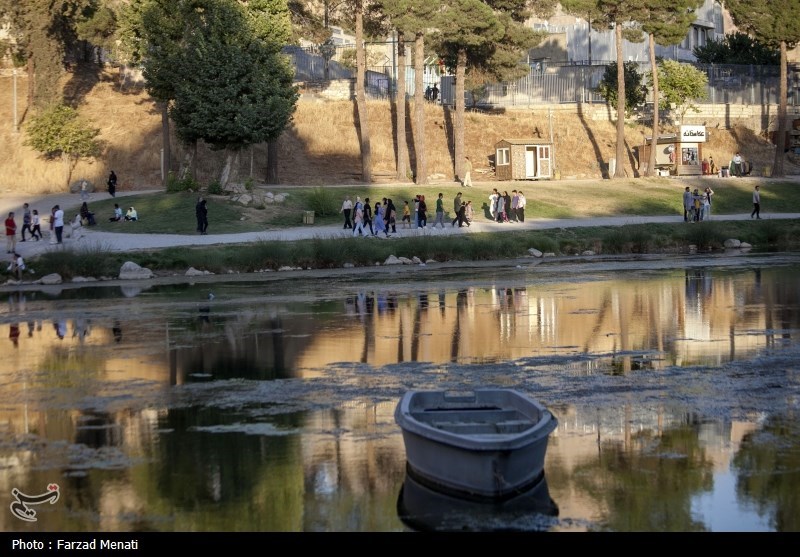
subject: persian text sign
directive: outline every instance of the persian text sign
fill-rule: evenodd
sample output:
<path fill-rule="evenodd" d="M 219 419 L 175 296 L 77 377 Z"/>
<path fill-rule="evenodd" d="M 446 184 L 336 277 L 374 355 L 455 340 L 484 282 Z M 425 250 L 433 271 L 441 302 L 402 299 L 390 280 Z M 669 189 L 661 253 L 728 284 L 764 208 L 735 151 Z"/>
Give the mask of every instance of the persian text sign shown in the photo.
<path fill-rule="evenodd" d="M 706 142 L 706 126 L 686 125 L 682 125 L 680 128 L 680 139 L 682 143 L 695 142 Z"/>

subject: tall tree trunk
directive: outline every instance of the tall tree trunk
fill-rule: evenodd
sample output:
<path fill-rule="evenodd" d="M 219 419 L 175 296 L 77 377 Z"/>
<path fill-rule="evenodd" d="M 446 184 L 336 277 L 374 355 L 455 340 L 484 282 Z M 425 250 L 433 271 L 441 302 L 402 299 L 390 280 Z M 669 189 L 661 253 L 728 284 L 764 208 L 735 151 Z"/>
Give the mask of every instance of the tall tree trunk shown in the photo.
<path fill-rule="evenodd" d="M 267 154 L 268 156 L 266 174 L 266 182 L 269 184 L 279 184 L 278 173 L 278 139 L 267 143 Z"/>
<path fill-rule="evenodd" d="M 220 179 L 220 184 L 223 189 L 230 182 L 237 182 L 239 177 L 240 157 L 240 149 L 232 150 L 227 150 L 225 163 L 221 172 Z"/>
<path fill-rule="evenodd" d="M 28 79 L 27 96 L 27 105 L 28 109 L 33 106 L 35 87 L 35 66 L 33 57 L 29 54 L 27 61 L 27 67 L 26 65 Z"/>
<path fill-rule="evenodd" d="M 371 168 L 371 150 L 367 110 L 365 90 L 365 81 L 366 63 L 365 48 L 363 38 L 363 0 L 357 0 L 355 22 L 357 71 L 356 78 L 356 101 L 362 169 L 361 178 L 364 183 L 371 183 L 372 179 Z"/>
<path fill-rule="evenodd" d="M 395 104 L 396 104 L 396 117 L 397 151 L 396 176 L 397 180 L 403 182 L 407 180 L 408 156 L 406 126 L 406 72 L 405 39 L 403 31 L 398 31 L 397 36 L 397 51 L 398 71 Z"/>
<path fill-rule="evenodd" d="M 774 177 L 784 177 L 785 142 L 787 111 L 787 48 L 785 40 L 780 42 L 780 83 L 779 94 L 778 125 L 776 143 L 776 149 L 772 175 Z"/>
<path fill-rule="evenodd" d="M 170 131 L 168 110 L 166 102 L 159 102 L 159 106 L 161 114 L 162 140 L 163 158 L 162 187 L 166 187 L 169 176 L 171 166 Z"/>
<path fill-rule="evenodd" d="M 460 48 L 457 53 L 455 93 L 454 144 L 455 168 L 456 180 L 463 180 L 464 155 L 465 151 L 464 145 L 465 137 L 464 123 L 465 119 L 465 75 L 467 59 L 466 49 Z"/>
<path fill-rule="evenodd" d="M 623 165 L 625 153 L 625 135 L 624 131 L 625 119 L 625 92 L 624 69 L 622 27 L 618 21 L 615 25 L 615 35 L 618 77 L 617 75 L 617 83 L 618 87 L 617 92 L 617 110 L 616 143 L 616 165 L 614 175 L 609 177 L 616 178 L 624 178 L 625 176 Z"/>
<path fill-rule="evenodd" d="M 646 176 L 655 176 L 656 154 L 658 141 L 659 127 L 659 82 L 655 54 L 655 42 L 653 34 L 649 34 L 649 55 L 651 67 L 653 84 L 653 114 L 652 139 L 647 168 Z"/>
<path fill-rule="evenodd" d="M 415 73 L 415 79 L 414 102 L 416 117 L 416 132 L 414 135 L 414 139 L 416 163 L 416 172 L 415 179 L 417 185 L 426 185 L 428 180 L 427 161 L 425 139 L 425 115 L 424 84 L 423 80 L 424 74 L 424 32 L 417 32 L 415 38 L 415 59 L 414 63 Z"/>

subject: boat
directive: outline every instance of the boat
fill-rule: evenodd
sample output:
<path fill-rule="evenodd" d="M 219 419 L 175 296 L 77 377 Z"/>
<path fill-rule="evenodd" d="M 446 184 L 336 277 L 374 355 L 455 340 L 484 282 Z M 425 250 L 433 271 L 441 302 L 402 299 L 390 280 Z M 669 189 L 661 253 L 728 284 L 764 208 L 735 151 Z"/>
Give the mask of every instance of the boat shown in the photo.
<path fill-rule="evenodd" d="M 395 410 L 395 420 L 401 428 L 405 447 L 407 472 L 414 480 L 431 489 L 459 497 L 480 500 L 500 500 L 518 495 L 535 485 L 544 476 L 544 463 L 549 436 L 558 426 L 556 417 L 539 402 L 513 389 L 496 388 L 470 391 L 409 391 L 402 396 Z"/>

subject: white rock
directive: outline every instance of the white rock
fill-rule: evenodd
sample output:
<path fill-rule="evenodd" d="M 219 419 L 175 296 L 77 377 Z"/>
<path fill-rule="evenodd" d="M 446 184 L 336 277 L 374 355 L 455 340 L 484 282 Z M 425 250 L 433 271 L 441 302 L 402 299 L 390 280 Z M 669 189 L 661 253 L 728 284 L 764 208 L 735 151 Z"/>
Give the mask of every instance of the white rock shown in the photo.
<path fill-rule="evenodd" d="M 413 261 L 412 260 L 405 257 L 400 257 L 399 260 L 403 265 L 408 265 L 413 263 Z"/>
<path fill-rule="evenodd" d="M 135 280 L 152 278 L 153 274 L 150 269 L 142 267 L 135 263 L 127 260 L 122 266 L 118 278 L 121 280 Z"/>
<path fill-rule="evenodd" d="M 555 257 L 555 253 L 553 252 L 546 252 L 544 255 L 544 257 Z"/>
<path fill-rule="evenodd" d="M 354 268 L 354 264 L 348 262 L 343 264 L 343 268 Z"/>
<path fill-rule="evenodd" d="M 742 249 L 752 249 L 753 246 L 750 244 L 745 242 L 741 242 L 739 247 Z"/>
<path fill-rule="evenodd" d="M 591 250 L 586 250 L 581 253 L 582 256 L 594 256 L 595 254 L 595 252 Z"/>
<path fill-rule="evenodd" d="M 294 270 L 294 267 L 288 266 L 282 266 L 277 270 L 280 271 L 290 271 Z"/>
<path fill-rule="evenodd" d="M 275 194 L 273 198 L 276 203 L 281 203 L 285 201 L 287 194 Z"/>
<path fill-rule="evenodd" d="M 199 276 L 205 274 L 205 272 L 200 270 L 195 269 L 194 267 L 190 267 L 185 273 L 185 276 Z"/>
<path fill-rule="evenodd" d="M 423 262 L 416 256 L 414 256 L 411 260 L 413 264 L 420 264 Z"/>
<path fill-rule="evenodd" d="M 542 252 L 534 248 L 529 248 L 527 251 L 531 256 L 539 258 L 543 256 Z"/>
<path fill-rule="evenodd" d="M 53 273 L 43 276 L 40 280 L 41 284 L 48 285 L 62 284 L 62 277 L 57 273 Z"/>
<path fill-rule="evenodd" d="M 94 282 L 98 280 L 94 277 L 89 277 L 75 276 L 77 277 L 73 277 L 71 282 L 76 283 L 90 282 Z"/>
<path fill-rule="evenodd" d="M 736 239 L 726 239 L 724 242 L 724 247 L 727 248 L 740 248 L 741 244 L 740 240 Z"/>
<path fill-rule="evenodd" d="M 391 255 L 385 260 L 384 265 L 398 265 L 402 264 L 402 261 L 395 256 Z"/>

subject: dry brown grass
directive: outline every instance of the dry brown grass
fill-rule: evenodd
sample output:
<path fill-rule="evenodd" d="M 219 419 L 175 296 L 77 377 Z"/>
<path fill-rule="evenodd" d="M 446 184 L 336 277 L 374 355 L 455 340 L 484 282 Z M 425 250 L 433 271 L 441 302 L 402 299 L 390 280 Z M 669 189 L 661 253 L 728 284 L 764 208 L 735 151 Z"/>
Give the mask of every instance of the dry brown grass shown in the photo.
<path fill-rule="evenodd" d="M 104 151 L 99 161 L 81 161 L 73 171 L 73 179 L 84 177 L 102 186 L 110 169 L 115 169 L 120 179 L 120 190 L 156 188 L 160 183 L 159 163 L 161 154 L 160 116 L 148 95 L 142 90 L 120 91 L 115 73 L 105 72 L 98 76 L 70 75 L 65 84 L 65 91 L 74 93 L 81 115 L 101 130 Z M 285 185 L 313 185 L 358 183 L 360 176 L 360 158 L 353 103 L 345 101 L 334 102 L 300 101 L 291 126 L 279 141 L 279 179 Z M 596 179 L 602 176 L 601 163 L 615 156 L 616 127 L 612 121 L 584 121 L 573 112 L 553 111 L 552 121 L 556 166 L 563 178 Z M 0 165 L 0 191 L 31 192 L 62 191 L 66 188 L 63 166 L 58 162 L 47 162 L 23 144 L 25 133 L 14 134 L 12 122 L 12 79 L 4 77 L 0 79 L 0 140 L 6 149 Z M 494 181 L 489 158 L 497 141 L 505 138 L 550 137 L 550 117 L 546 106 L 530 110 L 493 114 L 471 112 L 466 115 L 465 148 L 474 165 L 474 181 Z M 758 133 L 740 126 L 730 130 L 712 129 L 703 153 L 713 156 L 718 165 L 727 161 L 738 149 L 759 168 L 772 162 L 773 147 Z M 386 101 L 368 101 L 374 181 L 394 181 L 395 149 L 391 107 Z M 452 181 L 454 174 L 451 148 L 448 139 L 449 115 L 440 107 L 427 103 L 425 136 L 429 174 L 442 183 Z M 198 152 L 198 179 L 203 185 L 213 181 L 224 164 L 223 154 L 200 148 Z M 265 175 L 266 147 L 260 146 L 242 153 L 239 174 L 248 177 L 252 163 L 254 179 L 259 183 Z M 628 176 L 635 176 L 633 150 L 652 130 L 641 125 L 627 125 L 626 130 L 627 159 L 625 163 Z M 407 106 L 407 116 L 412 125 L 407 138 L 412 166 L 415 155 L 414 101 Z M 18 114 L 25 114 L 27 80 L 22 76 L 18 81 Z M 180 145 L 173 144 L 175 161 L 185 155 Z"/>

